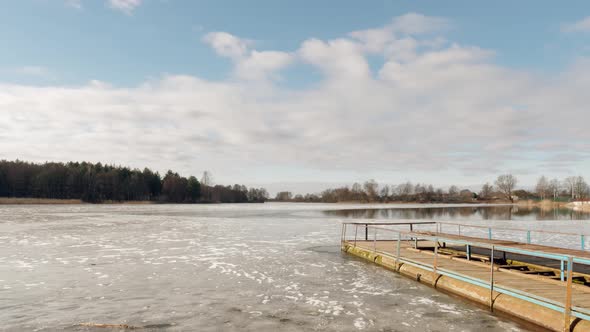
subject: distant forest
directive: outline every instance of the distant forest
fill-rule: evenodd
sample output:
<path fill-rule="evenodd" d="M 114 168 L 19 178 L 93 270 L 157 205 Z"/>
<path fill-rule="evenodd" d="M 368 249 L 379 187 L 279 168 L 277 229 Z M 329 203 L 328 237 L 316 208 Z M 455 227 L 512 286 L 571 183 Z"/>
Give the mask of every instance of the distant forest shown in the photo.
<path fill-rule="evenodd" d="M 200 182 L 195 176 L 183 177 L 174 171 L 169 171 L 162 177 L 159 173 L 146 168 L 142 170 L 119 166 L 105 165 L 98 163 L 79 162 L 57 163 L 51 162 L 40 164 L 21 161 L 12 161 L 0 160 L 0 197 L 64 199 L 79 199 L 86 202 L 97 203 L 104 202 L 149 201 L 167 203 L 225 203 L 264 202 L 268 197 L 268 192 L 263 188 L 248 188 L 243 185 L 236 184 L 232 186 L 213 185 L 210 172 L 204 172 Z"/>
<path fill-rule="evenodd" d="M 368 180 L 362 184 L 354 183 L 351 187 L 347 186 L 333 189 L 327 189 L 318 194 L 294 195 L 288 191 L 278 192 L 273 201 L 294 202 L 323 202 L 327 203 L 344 202 L 361 202 L 376 203 L 399 202 L 424 203 L 472 203 L 477 202 L 531 200 L 547 200 L 563 202 L 579 200 L 587 200 L 590 196 L 590 187 L 582 176 L 571 176 L 562 180 L 556 179 L 551 179 L 541 176 L 538 180 L 534 190 L 516 189 L 518 180 L 513 174 L 499 175 L 494 184 L 487 183 L 482 186 L 480 191 L 476 192 L 453 185 L 446 189 L 436 188 L 432 185 L 408 182 L 396 185 L 380 185 L 374 180 Z"/>

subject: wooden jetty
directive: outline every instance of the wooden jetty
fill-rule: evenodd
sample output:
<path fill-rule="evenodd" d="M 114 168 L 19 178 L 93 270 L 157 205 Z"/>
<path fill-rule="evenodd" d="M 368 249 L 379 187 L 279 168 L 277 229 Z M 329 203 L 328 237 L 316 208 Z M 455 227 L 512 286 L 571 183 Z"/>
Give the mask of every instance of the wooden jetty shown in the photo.
<path fill-rule="evenodd" d="M 590 331 L 590 276 L 584 272 L 590 271 L 590 252 L 583 250 L 585 246 L 585 235 L 576 234 L 487 227 L 485 237 L 472 236 L 467 228 L 480 226 L 433 222 L 414 222 L 383 223 L 351 222 L 342 224 L 341 246 L 343 251 L 366 259 L 441 290 L 455 294 L 487 306 L 494 311 L 498 311 L 550 330 L 559 331 Z M 574 236 L 582 240 L 580 250 L 533 243 L 530 234 L 535 232 L 565 236 Z M 504 239 L 492 236 L 507 230 L 511 233 L 518 231 L 526 232 L 527 237 L 525 242 Z M 449 232 L 458 225 L 459 232 Z"/>

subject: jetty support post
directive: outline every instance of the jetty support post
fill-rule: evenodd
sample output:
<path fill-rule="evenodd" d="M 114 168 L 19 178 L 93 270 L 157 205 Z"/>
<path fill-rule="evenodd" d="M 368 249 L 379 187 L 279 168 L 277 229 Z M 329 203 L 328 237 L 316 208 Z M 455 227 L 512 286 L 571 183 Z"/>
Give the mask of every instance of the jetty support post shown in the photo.
<path fill-rule="evenodd" d="M 493 244 L 491 248 L 490 261 L 490 310 L 494 311 L 493 310 L 493 298 L 494 278 L 494 247 Z"/>
<path fill-rule="evenodd" d="M 438 250 L 438 239 L 439 238 L 435 237 L 434 242 L 434 253 L 433 270 L 435 274 L 437 272 L 437 268 Z"/>
<path fill-rule="evenodd" d="M 564 265 L 564 261 L 562 258 L 560 261 L 560 279 L 562 282 L 565 281 L 565 276 L 564 271 L 565 267 Z"/>
<path fill-rule="evenodd" d="M 373 252 L 376 253 L 376 249 L 377 235 L 377 229 L 376 227 L 372 228 L 374 229 L 374 233 L 373 246 Z"/>
<path fill-rule="evenodd" d="M 569 255 L 567 264 L 568 268 L 567 272 L 566 295 L 564 309 L 564 331 L 570 331 L 571 312 L 572 302 L 572 283 L 573 261 L 573 257 Z"/>
<path fill-rule="evenodd" d="M 582 251 L 585 250 L 585 238 L 584 234 L 582 234 L 580 235 L 581 245 L 581 249 Z"/>
<path fill-rule="evenodd" d="M 401 234 L 402 233 L 398 232 L 398 236 L 396 252 L 396 259 L 395 261 L 396 265 L 396 269 L 399 264 L 400 257 L 401 245 Z"/>
<path fill-rule="evenodd" d="M 358 224 L 355 224 L 355 231 L 354 244 L 355 249 L 356 247 L 357 238 L 358 228 Z"/>
<path fill-rule="evenodd" d="M 369 233 L 368 228 L 368 224 L 365 224 L 365 241 L 368 241 L 368 231 Z"/>
<path fill-rule="evenodd" d="M 531 231 L 529 230 L 527 230 L 527 244 L 531 244 Z"/>

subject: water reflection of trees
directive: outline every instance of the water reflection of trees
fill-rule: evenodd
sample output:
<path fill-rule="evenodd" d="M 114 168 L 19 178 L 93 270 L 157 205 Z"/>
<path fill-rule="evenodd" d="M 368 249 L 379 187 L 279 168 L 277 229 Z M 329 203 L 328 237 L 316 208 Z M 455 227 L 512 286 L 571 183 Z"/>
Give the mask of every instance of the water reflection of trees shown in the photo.
<path fill-rule="evenodd" d="M 519 219 L 534 220 L 586 220 L 590 219 L 590 213 L 587 212 L 575 211 L 565 208 L 546 208 L 532 207 L 510 206 L 494 206 L 492 207 L 450 207 L 416 208 L 376 209 L 352 209 L 324 211 L 324 214 L 343 218 L 364 219 L 432 219 L 436 220 L 451 219 L 472 219 L 481 220 L 495 219 L 506 220 Z"/>

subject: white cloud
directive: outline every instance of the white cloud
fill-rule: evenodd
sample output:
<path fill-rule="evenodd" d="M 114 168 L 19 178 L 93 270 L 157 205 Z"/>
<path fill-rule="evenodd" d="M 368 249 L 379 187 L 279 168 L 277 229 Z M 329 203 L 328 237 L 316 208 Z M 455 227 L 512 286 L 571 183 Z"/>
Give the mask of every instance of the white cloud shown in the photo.
<path fill-rule="evenodd" d="M 400 181 L 408 178 L 408 172 L 438 174 L 445 172 L 479 179 L 507 169 L 531 166 L 531 172 L 573 171 L 578 173 L 589 169 L 590 133 L 587 127 L 587 107 L 590 103 L 590 60 L 581 59 L 559 75 L 546 77 L 494 64 L 494 51 L 446 42 L 437 43 L 429 36 L 395 36 L 380 47 L 384 65 L 373 73 L 368 65 L 367 56 L 375 48 L 355 37 L 343 37 L 332 40 L 308 39 L 294 53 L 254 50 L 252 42 L 224 33 L 213 33 L 204 38 L 219 54 L 233 60 L 235 77 L 229 80 L 211 81 L 189 76 L 167 76 L 124 89 L 100 81 L 77 87 L 40 87 L 0 83 L 0 149 L 3 158 L 37 160 L 84 160 L 113 162 L 141 167 L 148 165 L 161 170 L 172 168 L 185 173 L 197 173 L 204 168 L 212 169 L 221 182 L 228 178 L 267 182 L 277 169 L 310 170 L 317 178 L 342 171 L 366 175 L 372 172 L 394 172 Z M 324 73 L 322 80 L 304 89 L 288 89 L 267 79 L 294 60 L 309 64 Z M 252 80 L 265 80 L 268 84 L 250 84 Z M 310 181 L 299 176 L 290 181 Z M 412 31 L 424 31 L 413 26 Z"/>
<path fill-rule="evenodd" d="M 589 16 L 578 21 L 571 23 L 564 24 L 561 28 L 562 32 L 590 32 L 590 16 Z"/>
<path fill-rule="evenodd" d="M 413 13 L 409 13 L 404 15 L 394 18 L 391 24 L 391 29 L 395 32 L 414 35 L 436 32 L 441 32 L 451 27 L 449 20 L 443 18 L 426 16 L 421 14 Z"/>
<path fill-rule="evenodd" d="M 82 5 L 81 0 L 65 0 L 65 2 L 66 6 L 78 9 L 81 9 L 82 7 Z"/>
<path fill-rule="evenodd" d="M 142 4 L 142 0 L 108 0 L 109 6 L 114 9 L 123 12 L 127 14 L 131 14 L 134 10 Z"/>
<path fill-rule="evenodd" d="M 252 42 L 248 40 L 240 38 L 226 32 L 210 32 L 204 36 L 203 41 L 207 43 L 215 50 L 217 54 L 234 59 L 238 59 L 246 56 L 249 50 L 250 45 L 252 45 Z"/>
<path fill-rule="evenodd" d="M 236 66 L 236 73 L 237 77 L 248 80 L 264 80 L 270 76 L 272 78 L 273 73 L 289 65 L 293 61 L 293 57 L 289 53 L 274 51 L 264 51 L 260 52 L 253 50 L 249 56 L 239 61 Z"/>
<path fill-rule="evenodd" d="M 221 56 L 231 58 L 234 62 L 235 66 L 234 73 L 236 78 L 247 80 L 253 80 L 264 81 L 270 78 L 273 78 L 275 73 L 293 62 L 293 56 L 289 53 L 277 51 L 259 51 L 252 49 L 255 43 L 250 40 L 244 39 L 225 32 L 210 32 L 203 37 L 203 41 L 208 44 Z"/>
<path fill-rule="evenodd" d="M 369 66 L 366 59 L 363 55 L 361 46 L 349 39 L 341 39 L 331 40 L 326 42 L 318 39 L 309 39 L 304 42 L 298 52 L 299 56 L 305 61 L 320 68 L 328 77 L 338 79 L 345 77 L 361 79 L 370 77 Z"/>
<path fill-rule="evenodd" d="M 443 18 L 426 16 L 414 13 L 410 13 L 396 17 L 388 24 L 382 27 L 351 32 L 349 36 L 359 43 L 364 52 L 374 54 L 384 54 L 386 58 L 394 58 L 398 61 L 408 61 L 415 58 L 420 48 L 435 49 L 442 47 L 446 44 L 446 40 L 439 36 L 432 38 L 416 38 L 425 34 L 440 34 L 452 26 L 449 21 Z"/>

